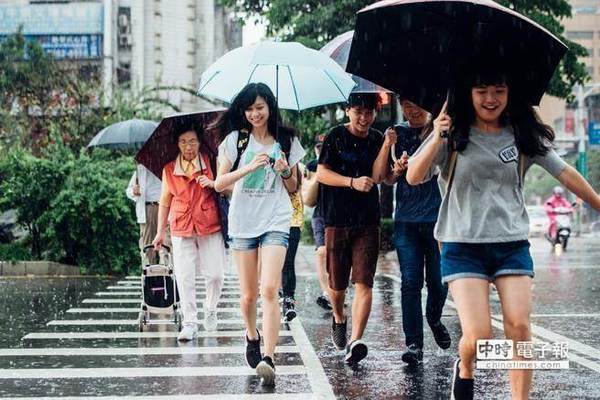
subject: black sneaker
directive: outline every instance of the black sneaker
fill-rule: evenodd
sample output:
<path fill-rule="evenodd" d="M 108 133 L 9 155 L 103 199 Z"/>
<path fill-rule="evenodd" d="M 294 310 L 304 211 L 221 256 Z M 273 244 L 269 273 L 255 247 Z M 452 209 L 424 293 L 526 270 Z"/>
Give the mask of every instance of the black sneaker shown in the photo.
<path fill-rule="evenodd" d="M 262 358 L 260 350 L 260 334 L 257 329 L 258 339 L 254 340 L 250 340 L 246 333 L 246 353 L 245 355 L 248 366 L 255 369 L 260 362 Z"/>
<path fill-rule="evenodd" d="M 422 348 L 413 343 L 407 347 L 405 351 L 402 355 L 402 361 L 412 366 L 419 364 L 423 358 L 423 353 Z"/>
<path fill-rule="evenodd" d="M 257 375 L 262 378 L 262 384 L 268 386 L 273 386 L 275 381 L 275 367 L 271 357 L 265 356 L 260 362 L 256 368 Z"/>
<path fill-rule="evenodd" d="M 366 357 L 368 353 L 368 349 L 365 343 L 361 339 L 357 339 L 348 344 L 346 348 L 346 352 L 345 361 L 350 364 L 355 364 L 357 363 Z"/>
<path fill-rule="evenodd" d="M 347 339 L 346 335 L 347 331 L 347 319 L 342 323 L 336 323 L 334 317 L 332 317 L 332 326 L 331 335 L 334 346 L 339 350 L 344 350 L 347 344 Z"/>
<path fill-rule="evenodd" d="M 438 322 L 430 326 L 436 342 L 439 347 L 443 349 L 448 349 L 451 345 L 451 338 L 449 333 L 445 326 L 439 320 Z"/>
<path fill-rule="evenodd" d="M 332 310 L 332 307 L 330 302 L 327 296 L 323 294 L 317 298 L 316 303 L 322 308 L 329 311 L 330 310 Z"/>
<path fill-rule="evenodd" d="M 459 374 L 460 370 L 459 367 L 460 359 L 457 359 L 454 365 L 453 371 L 453 376 L 451 386 L 451 400 L 472 400 L 474 395 L 474 379 L 466 379 L 460 378 Z"/>
<path fill-rule="evenodd" d="M 289 297 L 285 297 L 283 298 L 282 307 L 282 314 L 284 315 L 286 322 L 290 322 L 291 321 L 297 316 L 297 314 L 295 310 L 295 302 L 293 298 Z"/>

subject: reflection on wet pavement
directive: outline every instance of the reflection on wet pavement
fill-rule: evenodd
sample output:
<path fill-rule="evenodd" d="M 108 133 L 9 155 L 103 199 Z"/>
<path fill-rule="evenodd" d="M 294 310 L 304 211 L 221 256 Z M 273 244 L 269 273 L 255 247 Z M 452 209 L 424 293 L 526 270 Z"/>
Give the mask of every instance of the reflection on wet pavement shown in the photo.
<path fill-rule="evenodd" d="M 454 344 L 446 351 L 438 349 L 429 330 L 425 325 L 424 362 L 416 368 L 407 368 L 399 358 L 404 350 L 398 267 L 394 253 L 382 255 L 375 284 L 372 314 L 364 338 L 369 347 L 369 355 L 359 366 L 351 367 L 343 363 L 343 353 L 334 349 L 330 337 L 331 314 L 322 310 L 314 302 L 320 291 L 313 269 L 313 249 L 302 245 L 298 257 L 297 321 L 289 325 L 283 324 L 275 361 L 279 374 L 275 388 L 264 388 L 243 360 L 244 343 L 236 278 L 229 276 L 226 293 L 219 307 L 219 318 L 226 321 L 214 336 L 204 331 L 196 342 L 179 344 L 172 326 L 153 327 L 140 335 L 136 325 L 122 324 L 137 317 L 139 285 L 137 279 L 73 278 L 48 279 L 40 278 L 0 279 L 0 302 L 8 311 L 0 315 L 0 397 L 129 396 L 147 397 L 174 395 L 195 398 L 199 395 L 213 395 L 220 399 L 239 398 L 242 394 L 259 395 L 272 394 L 271 398 L 300 399 L 318 398 L 367 399 L 448 399 L 452 364 L 456 356 L 460 329 L 458 318 L 450 301 L 444 309 L 443 321 L 451 333 Z M 570 250 L 559 257 L 552 254 L 548 245 L 539 239 L 532 240 L 532 251 L 536 264 L 532 321 L 536 339 L 549 342 L 556 337 L 569 339 L 572 357 L 569 370 L 541 370 L 535 372 L 531 398 L 556 399 L 600 399 L 600 341 L 596 332 L 600 321 L 600 251 L 595 238 L 574 238 Z M 476 399 L 509 399 L 508 374 L 504 371 L 480 371 L 476 372 Z M 494 317 L 500 318 L 500 302 L 492 296 L 490 303 Z M 499 321 L 494 329 L 495 338 L 504 337 Z M 203 288 L 200 284 L 197 298 L 202 299 Z"/>

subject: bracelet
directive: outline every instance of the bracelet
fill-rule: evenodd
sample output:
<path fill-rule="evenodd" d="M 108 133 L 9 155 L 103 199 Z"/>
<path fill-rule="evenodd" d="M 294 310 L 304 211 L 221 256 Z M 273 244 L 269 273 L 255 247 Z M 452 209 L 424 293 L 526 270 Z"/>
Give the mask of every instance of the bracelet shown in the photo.
<path fill-rule="evenodd" d="M 283 173 L 281 175 L 282 179 L 286 180 L 292 177 L 293 174 L 292 174 L 291 170 L 287 169 L 288 173 L 285 177 Z"/>
<path fill-rule="evenodd" d="M 350 188 L 354 190 L 352 183 L 353 183 L 353 177 L 351 177 L 350 184 Z"/>

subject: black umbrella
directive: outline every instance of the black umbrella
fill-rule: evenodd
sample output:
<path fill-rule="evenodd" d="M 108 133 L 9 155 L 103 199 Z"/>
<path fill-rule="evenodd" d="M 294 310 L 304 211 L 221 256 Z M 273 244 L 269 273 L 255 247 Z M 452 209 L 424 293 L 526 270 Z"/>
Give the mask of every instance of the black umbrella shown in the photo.
<path fill-rule="evenodd" d="M 163 119 L 147 141 L 137 154 L 135 158 L 135 161 L 143 165 L 157 177 L 162 177 L 162 171 L 165 165 L 176 158 L 179 153 L 179 149 L 177 144 L 174 139 L 174 134 L 178 124 L 185 124 L 187 127 L 189 122 L 197 124 L 204 129 L 204 135 L 199 138 L 202 145 L 202 149 L 210 152 L 212 156 L 216 155 L 219 142 L 218 133 L 208 128 L 224 113 L 224 109 L 214 110 L 184 114 L 177 114 L 169 116 Z"/>
<path fill-rule="evenodd" d="M 157 126 L 156 122 L 146 120 L 136 119 L 132 119 L 113 124 L 102 129 L 90 142 L 86 147 L 100 147 L 117 150 L 140 149 L 152 133 Z"/>
<path fill-rule="evenodd" d="M 522 88 L 528 102 L 534 106 L 539 103 L 557 66 L 567 49 L 561 41 L 541 26 L 518 13 L 489 0 L 384 0 L 369 6 L 358 12 L 347 68 L 348 72 L 362 77 L 401 94 L 428 110 L 433 110 L 443 102 L 447 95 L 448 89 L 457 84 L 466 73 L 489 65 L 508 74 L 512 82 Z"/>

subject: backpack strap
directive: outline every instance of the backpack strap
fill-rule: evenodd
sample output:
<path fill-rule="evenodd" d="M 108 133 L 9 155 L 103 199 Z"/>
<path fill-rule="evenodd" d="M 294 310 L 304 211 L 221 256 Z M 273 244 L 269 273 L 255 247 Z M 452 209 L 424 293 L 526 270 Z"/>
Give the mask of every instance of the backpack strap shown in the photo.
<path fill-rule="evenodd" d="M 237 148 L 237 155 L 232 167 L 230 172 L 236 171 L 239 166 L 241 156 L 248 146 L 250 133 L 245 129 L 238 131 Z"/>

